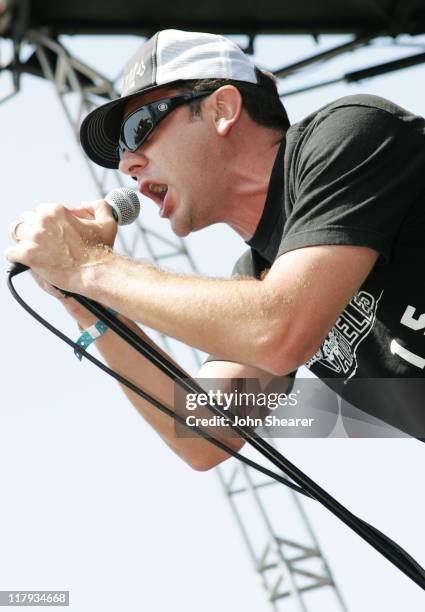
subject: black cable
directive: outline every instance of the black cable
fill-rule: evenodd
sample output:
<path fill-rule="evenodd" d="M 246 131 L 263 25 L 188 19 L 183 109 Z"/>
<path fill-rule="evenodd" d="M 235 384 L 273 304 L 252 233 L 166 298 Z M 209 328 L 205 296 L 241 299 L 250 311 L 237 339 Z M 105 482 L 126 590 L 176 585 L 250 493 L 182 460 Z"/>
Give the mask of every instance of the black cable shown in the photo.
<path fill-rule="evenodd" d="M 230 421 L 229 416 L 217 406 L 211 404 L 206 407 L 215 414 L 224 417 L 232 428 L 252 446 L 299 485 L 298 491 L 319 501 L 330 511 L 395 565 L 423 589 L 425 589 L 425 570 L 405 551 L 387 536 L 352 513 L 306 475 L 264 440 L 258 437 L 250 427 L 243 428 Z M 203 389 L 194 381 L 186 378 L 186 374 L 142 339 L 124 324 L 109 313 L 104 307 L 82 296 L 63 291 L 64 294 L 74 298 L 105 323 L 116 333 L 147 358 L 183 388 L 196 393 L 204 393 Z M 86 357 L 107 373 L 161 410 L 188 427 L 185 420 L 129 381 L 109 368 L 89 354 L 83 353 Z M 26 311 L 36 318 L 39 322 L 75 349 L 81 352 L 81 348 L 37 314 L 19 296 L 13 286 L 11 273 L 8 277 L 8 286 L 14 297 Z M 198 428 L 191 428 L 204 438 L 246 463 L 247 458 L 230 449 Z M 273 471 L 267 474 L 292 488 L 298 486 L 282 478 L 277 479 Z M 264 473 L 265 468 L 251 462 L 252 466 Z"/>
<path fill-rule="evenodd" d="M 171 418 L 175 418 L 179 423 L 185 427 L 195 431 L 200 436 L 252 468 L 257 470 L 280 483 L 285 485 L 297 492 L 311 498 L 311 495 L 289 480 L 242 455 L 206 432 L 199 427 L 187 425 L 185 419 L 170 409 L 148 393 L 118 373 L 111 369 L 99 360 L 87 352 L 82 350 L 81 347 L 52 325 L 31 308 L 19 295 L 11 282 L 9 277 L 8 284 L 10 291 L 17 302 L 35 319 L 55 335 L 75 350 L 79 352 L 82 356 L 105 372 L 116 380 L 147 401 Z"/>

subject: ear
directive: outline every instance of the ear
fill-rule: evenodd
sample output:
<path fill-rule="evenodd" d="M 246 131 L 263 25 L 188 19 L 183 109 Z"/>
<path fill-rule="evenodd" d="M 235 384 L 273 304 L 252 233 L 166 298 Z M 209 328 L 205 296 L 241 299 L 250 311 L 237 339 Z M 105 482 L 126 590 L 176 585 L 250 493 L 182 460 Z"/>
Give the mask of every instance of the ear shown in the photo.
<path fill-rule="evenodd" d="M 242 101 L 242 97 L 238 89 L 232 85 L 225 85 L 216 90 L 211 98 L 214 122 L 217 132 L 220 136 L 226 136 L 238 120 L 240 116 L 243 106 Z"/>

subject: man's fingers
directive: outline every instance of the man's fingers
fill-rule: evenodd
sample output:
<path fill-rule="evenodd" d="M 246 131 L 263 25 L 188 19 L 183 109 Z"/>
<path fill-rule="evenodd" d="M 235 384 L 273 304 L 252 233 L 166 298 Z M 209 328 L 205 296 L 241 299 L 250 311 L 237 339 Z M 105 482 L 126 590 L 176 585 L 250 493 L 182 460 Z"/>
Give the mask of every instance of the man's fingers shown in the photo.
<path fill-rule="evenodd" d="M 71 214 L 75 222 L 81 221 L 88 228 L 95 231 L 96 229 L 100 231 L 102 236 L 101 241 L 107 244 L 113 244 L 117 229 L 117 225 L 112 213 L 109 205 L 103 200 L 99 200 L 91 202 L 82 202 L 80 207 L 69 209 L 66 211 Z"/>
<path fill-rule="evenodd" d="M 103 199 L 98 201 L 84 203 L 74 211 L 61 204 L 42 203 L 38 205 L 36 211 L 26 211 L 9 227 L 12 238 L 16 244 L 5 252 L 5 256 L 11 263 L 21 263 L 31 268 L 46 271 L 45 276 L 56 285 L 62 286 L 60 282 L 54 282 L 61 274 L 90 260 L 90 247 L 97 247 L 100 243 L 112 248 L 117 232 L 117 227 L 109 207 Z"/>
<path fill-rule="evenodd" d="M 11 247 L 6 250 L 4 254 L 7 260 L 13 263 L 19 262 L 25 265 L 29 265 L 28 262 L 29 256 L 27 247 L 23 248 L 18 242 L 16 245 Z"/>
<path fill-rule="evenodd" d="M 71 206 L 66 209 L 75 216 L 79 218 L 90 220 L 95 220 L 95 213 L 94 209 L 97 201 L 83 201 L 79 203 L 81 204 Z"/>
<path fill-rule="evenodd" d="M 103 199 L 92 202 L 83 202 L 81 208 L 67 211 L 72 217 L 74 223 L 82 223 L 89 230 L 98 234 L 99 242 L 111 246 L 114 244 L 115 239 L 118 228 L 110 207 Z M 78 209 L 82 214 L 75 214 Z M 92 216 L 88 217 L 90 213 Z"/>
<path fill-rule="evenodd" d="M 11 237 L 15 242 L 19 241 L 19 237 L 18 230 L 20 225 L 23 223 L 18 220 L 16 220 L 9 224 L 8 230 Z"/>
<path fill-rule="evenodd" d="M 77 207 L 71 207 L 66 209 L 74 216 L 81 219 L 90 220 L 94 220 L 94 216 L 93 211 L 86 207 L 85 208 Z"/>
<path fill-rule="evenodd" d="M 111 207 L 103 198 L 93 202 L 93 212 L 96 220 L 101 222 L 103 221 L 107 222 L 114 221 L 114 218 L 112 212 Z"/>
<path fill-rule="evenodd" d="M 33 211 L 25 211 L 15 220 L 9 224 L 9 233 L 12 239 L 16 242 L 21 240 L 25 240 L 29 235 L 30 229 L 36 221 L 37 217 L 36 213 Z"/>
<path fill-rule="evenodd" d="M 110 206 L 102 199 L 92 201 L 82 201 L 80 205 L 67 209 L 73 214 L 78 217 L 88 219 L 92 219 L 98 221 L 110 221 L 113 217 Z"/>

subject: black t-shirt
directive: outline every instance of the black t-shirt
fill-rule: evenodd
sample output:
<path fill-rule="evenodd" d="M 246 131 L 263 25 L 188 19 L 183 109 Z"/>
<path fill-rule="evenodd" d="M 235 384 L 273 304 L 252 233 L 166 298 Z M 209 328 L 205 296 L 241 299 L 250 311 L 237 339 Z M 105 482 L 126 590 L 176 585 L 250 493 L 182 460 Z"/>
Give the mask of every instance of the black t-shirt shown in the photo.
<path fill-rule="evenodd" d="M 250 247 L 236 263 L 233 274 L 258 276 L 281 255 L 292 250 L 314 245 L 348 245 L 367 246 L 379 252 L 380 256 L 365 282 L 341 315 L 318 351 L 306 364 L 311 371 L 354 405 L 418 437 L 425 437 L 425 360 L 425 120 L 384 99 L 368 95 L 355 95 L 342 98 L 317 111 L 289 129 L 275 160 L 264 210 L 254 235 L 247 243 Z"/>

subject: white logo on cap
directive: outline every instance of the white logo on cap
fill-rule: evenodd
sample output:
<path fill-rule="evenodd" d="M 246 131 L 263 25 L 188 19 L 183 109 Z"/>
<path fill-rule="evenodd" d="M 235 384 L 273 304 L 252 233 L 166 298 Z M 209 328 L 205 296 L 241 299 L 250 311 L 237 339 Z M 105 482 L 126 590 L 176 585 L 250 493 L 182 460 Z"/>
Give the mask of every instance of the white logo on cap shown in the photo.
<path fill-rule="evenodd" d="M 168 105 L 167 104 L 163 102 L 158 105 L 158 110 L 162 112 L 166 111 L 168 109 Z"/>
<path fill-rule="evenodd" d="M 144 60 L 140 60 L 134 64 L 125 77 L 124 82 L 123 88 L 123 92 L 130 90 L 135 86 L 137 77 L 142 77 L 146 70 L 146 66 Z"/>

